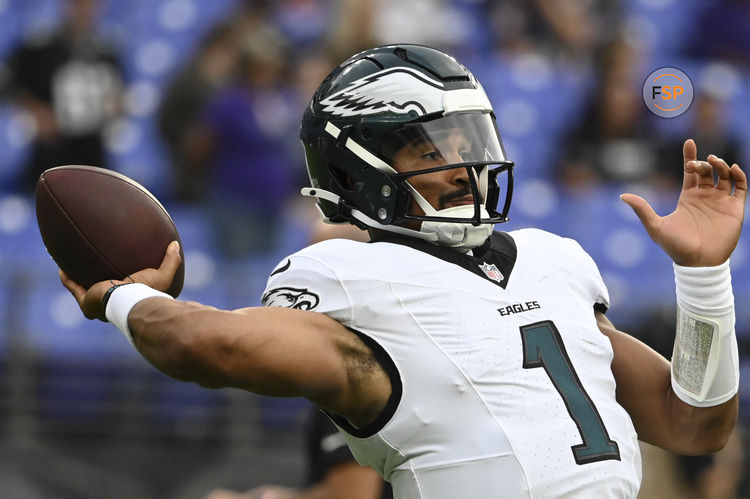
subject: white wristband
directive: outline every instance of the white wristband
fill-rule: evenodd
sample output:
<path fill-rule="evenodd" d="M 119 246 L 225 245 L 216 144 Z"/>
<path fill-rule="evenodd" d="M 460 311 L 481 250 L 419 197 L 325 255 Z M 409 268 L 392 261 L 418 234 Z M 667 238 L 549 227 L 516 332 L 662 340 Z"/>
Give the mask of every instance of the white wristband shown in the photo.
<path fill-rule="evenodd" d="M 131 310 L 136 304 L 145 299 L 153 297 L 164 297 L 172 299 L 170 295 L 167 294 L 140 283 L 133 283 L 119 286 L 113 290 L 106 304 L 105 313 L 107 320 L 119 329 L 126 337 L 131 344 L 135 347 L 133 337 L 128 325 L 128 317 Z"/>
<path fill-rule="evenodd" d="M 674 263 L 677 303 L 677 328 L 671 366 L 671 382 L 674 393 L 684 402 L 694 406 L 703 407 L 718 405 L 728 400 L 737 393 L 739 380 L 737 341 L 734 332 L 735 320 L 729 261 L 715 267 L 683 267 Z"/>

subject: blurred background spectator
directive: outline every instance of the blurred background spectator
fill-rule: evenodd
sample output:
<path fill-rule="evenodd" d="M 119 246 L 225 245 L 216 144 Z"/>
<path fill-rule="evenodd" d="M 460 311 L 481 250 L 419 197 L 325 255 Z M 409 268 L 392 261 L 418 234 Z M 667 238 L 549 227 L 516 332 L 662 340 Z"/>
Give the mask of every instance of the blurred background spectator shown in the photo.
<path fill-rule="evenodd" d="M 714 0 L 703 2 L 698 2 L 696 6 L 698 10 L 695 17 L 701 20 L 700 24 L 703 28 L 690 38 L 685 48 L 686 53 L 690 56 L 707 60 L 720 60 L 737 63 L 747 67 L 750 63 L 750 32 L 747 28 L 750 24 L 750 4 L 743 0 Z"/>
<path fill-rule="evenodd" d="M 692 112 L 689 121 L 689 133 L 700 146 L 699 155 L 714 154 L 722 158 L 742 158 L 742 150 L 733 130 L 730 130 L 730 123 L 727 118 L 726 99 L 720 92 L 709 85 L 704 85 L 694 99 Z M 682 142 L 676 138 L 664 138 L 660 165 L 665 164 L 668 158 L 675 156 L 675 151 L 680 151 L 682 147 Z M 679 185 L 683 179 L 678 168 L 664 171 Z"/>
<path fill-rule="evenodd" d="M 324 413 L 315 407 L 311 407 L 306 417 L 304 454 L 306 462 L 305 488 L 300 489 L 277 485 L 264 485 L 242 492 L 221 488 L 214 489 L 205 499 L 392 499 L 392 488 L 371 468 L 358 465 L 347 445 L 346 441 L 337 428 Z"/>
<path fill-rule="evenodd" d="M 47 168 L 67 164 L 106 166 L 107 162 L 103 142 L 103 130 L 120 110 L 121 73 L 117 53 L 108 40 L 99 36 L 96 29 L 100 0 L 64 0 L 63 24 L 51 30 L 30 31 L 9 56 L 7 67 L 7 90 L 16 101 L 31 117 L 33 126 L 33 143 L 18 183 L 22 189 L 33 190 L 40 174 Z"/>
<path fill-rule="evenodd" d="M 236 76 L 239 56 L 239 46 L 238 39 L 241 35 L 241 31 L 234 19 L 219 23 L 210 29 L 201 41 L 195 52 L 169 84 L 164 92 L 158 114 L 159 129 L 169 155 L 169 159 L 174 169 L 174 198 L 179 201 L 197 201 L 201 199 L 205 186 L 205 172 L 196 169 L 195 161 L 191 161 L 189 150 L 191 133 L 196 126 L 207 103 L 218 91 L 222 89 Z"/>
<path fill-rule="evenodd" d="M 603 46 L 599 56 L 593 89 L 595 95 L 583 111 L 579 127 L 564 139 L 565 149 L 557 172 L 562 186 L 573 189 L 590 188 L 602 183 L 641 183 L 675 190 L 682 183 L 668 182 L 678 177 L 681 172 L 678 167 L 673 174 L 660 161 L 679 166 L 681 147 L 672 152 L 671 157 L 660 158 L 660 142 L 649 122 L 647 109 L 642 104 L 642 81 L 637 78 L 638 56 L 635 49 L 624 39 L 616 39 Z"/>
<path fill-rule="evenodd" d="M 617 195 L 626 190 L 646 195 L 660 212 L 673 207 L 681 177 L 681 144 L 686 137 L 696 138 L 700 157 L 712 153 L 750 169 L 750 55 L 747 2 L 735 0 L 421 0 L 410 2 L 363 0 L 161 0 L 0 0 L 0 80 L 5 98 L 0 104 L 0 441 L 0 496 L 17 498 L 201 498 L 223 484 L 247 490 L 264 483 L 303 488 L 304 455 L 300 452 L 309 405 L 303 401 L 268 399 L 233 390 L 211 391 L 173 381 L 154 371 L 106 324 L 86 322 L 60 284 L 35 228 L 31 190 L 41 170 L 63 163 L 88 163 L 115 169 L 146 185 L 169 209 L 181 234 L 186 260 L 184 297 L 221 307 L 256 306 L 268 273 L 283 256 L 315 240 L 352 234 L 318 222 L 314 204 L 296 194 L 306 181 L 297 134 L 301 112 L 323 76 L 351 54 L 377 44 L 399 41 L 430 44 L 457 54 L 481 80 L 494 105 L 508 156 L 516 162 L 516 185 L 510 223 L 501 230 L 535 226 L 577 239 L 598 263 L 611 294 L 611 320 L 669 356 L 673 337 L 674 286 L 670 263 Z M 644 448 L 644 497 L 750 497 L 745 451 L 748 442 L 741 427 L 726 450 L 715 457 L 685 459 Z M 665 120 L 647 112 L 641 98 L 642 83 L 652 70 L 666 66 L 678 67 L 690 77 L 696 91 L 693 105 L 680 117 Z M 747 392 L 750 385 L 750 311 L 736 307 L 742 369 L 740 418 L 744 429 L 750 420 Z M 750 266 L 746 230 L 731 261 L 737 304 L 750 300 Z M 661 468 L 675 478 L 670 493 L 659 490 Z"/>
<path fill-rule="evenodd" d="M 618 0 L 553 0 L 549 1 L 539 0 L 526 1 L 518 0 L 499 2 L 485 2 L 487 19 L 492 32 L 490 36 L 497 49 L 505 53 L 546 53 L 563 60 L 568 64 L 587 64 L 598 47 L 617 34 L 621 19 L 622 9 Z"/>
<path fill-rule="evenodd" d="M 298 164 L 293 164 L 290 145 L 298 127 L 297 103 L 291 94 L 291 87 L 286 65 L 287 57 L 285 44 L 280 34 L 268 30 L 247 31 L 240 37 L 236 79 L 209 99 L 198 122 L 190 132 L 185 145 L 190 171 L 197 172 L 205 188 L 202 198 L 214 215 L 213 219 L 221 249 L 228 258 L 239 258 L 252 253 L 269 252 L 274 245 L 284 206 L 296 192 L 294 178 L 303 177 Z"/>

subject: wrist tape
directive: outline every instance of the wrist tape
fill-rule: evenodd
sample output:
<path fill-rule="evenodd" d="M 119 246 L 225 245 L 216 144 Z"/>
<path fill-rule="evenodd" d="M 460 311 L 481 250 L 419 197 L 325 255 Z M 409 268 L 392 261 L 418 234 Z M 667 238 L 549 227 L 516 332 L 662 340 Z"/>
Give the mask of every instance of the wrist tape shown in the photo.
<path fill-rule="evenodd" d="M 172 297 L 167 294 L 140 283 L 132 283 L 113 286 L 105 295 L 107 299 L 105 306 L 105 313 L 107 320 L 119 329 L 126 337 L 131 344 L 135 347 L 133 337 L 128 325 L 128 316 L 131 310 L 136 304 L 145 299 L 153 297 L 164 297 L 172 299 Z"/>
<path fill-rule="evenodd" d="M 671 382 L 674 393 L 684 402 L 697 407 L 706 407 L 718 405 L 728 400 L 737 393 L 739 381 L 738 352 L 734 330 L 735 324 L 734 302 L 728 261 L 716 267 L 685 267 L 674 264 L 677 301 L 677 328 L 671 366 Z"/>

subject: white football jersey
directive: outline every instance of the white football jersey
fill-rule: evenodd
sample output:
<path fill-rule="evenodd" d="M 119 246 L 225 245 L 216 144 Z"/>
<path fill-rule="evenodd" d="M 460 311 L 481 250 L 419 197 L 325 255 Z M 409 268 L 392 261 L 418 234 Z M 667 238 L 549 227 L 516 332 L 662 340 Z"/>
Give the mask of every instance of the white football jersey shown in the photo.
<path fill-rule="evenodd" d="M 373 350 L 390 377 L 394 392 L 383 414 L 367 428 L 356 428 L 338 416 L 330 415 L 343 432 L 358 462 L 374 468 L 393 485 L 396 498 L 454 499 L 459 498 L 636 498 L 641 478 L 641 464 L 636 432 L 626 411 L 616 401 L 612 346 L 596 325 L 594 307 L 607 308 L 609 296 L 594 262 L 575 241 L 530 228 L 507 233 L 495 232 L 488 242 L 468 255 L 410 238 L 395 238 L 389 242 L 364 243 L 336 239 L 310 246 L 284 260 L 271 274 L 263 299 L 265 305 L 299 308 L 325 313 L 356 332 Z"/>

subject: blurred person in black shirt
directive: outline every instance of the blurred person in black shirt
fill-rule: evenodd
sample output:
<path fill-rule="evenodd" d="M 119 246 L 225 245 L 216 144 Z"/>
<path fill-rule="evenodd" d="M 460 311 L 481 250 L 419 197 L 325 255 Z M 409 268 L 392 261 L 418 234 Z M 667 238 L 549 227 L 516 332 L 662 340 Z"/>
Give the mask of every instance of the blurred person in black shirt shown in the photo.
<path fill-rule="evenodd" d="M 640 53 L 624 39 L 617 39 L 607 44 L 598 55 L 598 78 L 594 88 L 595 96 L 583 111 L 580 125 L 564 139 L 565 153 L 557 171 L 558 177 L 566 188 L 573 191 L 586 190 L 606 183 L 639 183 L 675 188 L 682 182 L 681 177 L 676 182 L 672 173 L 665 173 L 661 163 L 659 139 L 653 128 L 642 100 L 639 73 Z"/>
<path fill-rule="evenodd" d="M 351 453 L 343 436 L 323 412 L 316 408 L 312 408 L 307 422 L 306 435 L 305 454 L 308 464 L 306 488 L 301 490 L 277 485 L 264 485 L 245 492 L 236 492 L 223 489 L 215 489 L 204 499 L 389 499 L 393 497 L 390 484 L 386 483 L 372 468 L 358 465 Z"/>
<path fill-rule="evenodd" d="M 34 120 L 35 134 L 20 188 L 27 190 L 33 189 L 41 172 L 50 167 L 66 164 L 78 164 L 106 166 L 103 135 L 104 126 L 116 115 L 120 107 L 119 98 L 122 85 L 121 71 L 116 52 L 94 32 L 100 0 L 65 0 L 64 10 L 65 16 L 62 25 L 54 31 L 29 35 L 12 53 L 8 62 L 8 89 L 13 98 Z"/>

